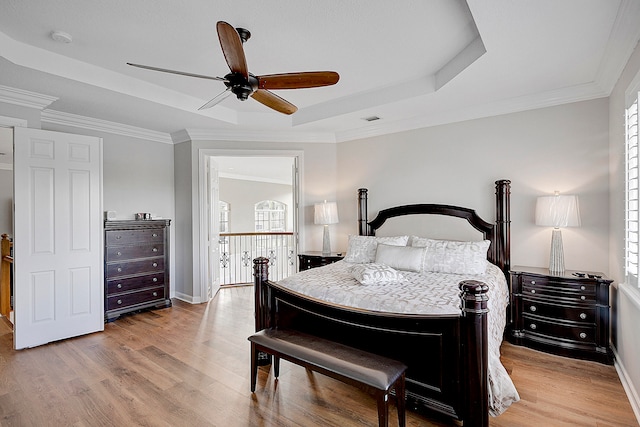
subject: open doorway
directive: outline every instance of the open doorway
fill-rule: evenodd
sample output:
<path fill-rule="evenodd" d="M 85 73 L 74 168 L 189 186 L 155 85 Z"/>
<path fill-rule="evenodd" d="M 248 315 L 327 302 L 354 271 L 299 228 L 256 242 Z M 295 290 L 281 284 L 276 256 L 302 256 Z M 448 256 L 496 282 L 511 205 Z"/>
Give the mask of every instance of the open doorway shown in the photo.
<path fill-rule="evenodd" d="M 295 153 L 285 153 L 271 152 L 267 154 L 247 151 L 230 153 L 211 153 L 205 160 L 207 191 L 202 194 L 206 199 L 206 220 L 200 223 L 207 226 L 208 244 L 200 259 L 206 262 L 209 288 L 207 292 L 211 299 L 221 286 L 253 284 L 253 259 L 260 256 L 270 259 L 270 277 L 276 281 L 297 271 L 297 261 L 299 210 L 299 169 L 300 156 Z"/>

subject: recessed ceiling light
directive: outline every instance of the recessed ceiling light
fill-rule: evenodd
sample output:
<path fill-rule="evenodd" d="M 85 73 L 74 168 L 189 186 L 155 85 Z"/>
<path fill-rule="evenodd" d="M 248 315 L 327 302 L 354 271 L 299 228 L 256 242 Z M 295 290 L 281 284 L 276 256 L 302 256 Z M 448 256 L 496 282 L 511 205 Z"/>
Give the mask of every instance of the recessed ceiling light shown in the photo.
<path fill-rule="evenodd" d="M 67 44 L 72 42 L 72 36 L 69 34 L 65 32 L 59 31 L 53 31 L 51 34 L 51 38 L 55 41 L 62 43 L 67 43 Z"/>

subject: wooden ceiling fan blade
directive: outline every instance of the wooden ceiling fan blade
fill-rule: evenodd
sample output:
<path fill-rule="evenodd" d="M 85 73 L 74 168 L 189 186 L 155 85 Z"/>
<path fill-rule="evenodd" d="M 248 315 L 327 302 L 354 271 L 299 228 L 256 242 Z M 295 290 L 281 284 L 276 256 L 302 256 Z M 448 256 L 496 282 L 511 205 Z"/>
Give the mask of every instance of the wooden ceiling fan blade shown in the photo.
<path fill-rule="evenodd" d="M 217 30 L 220 43 L 225 59 L 230 69 L 234 73 L 239 73 L 248 79 L 248 69 L 241 39 L 236 29 L 228 23 L 220 20 L 217 24 Z"/>
<path fill-rule="evenodd" d="M 280 89 L 290 89 L 309 88 L 327 86 L 336 84 L 339 79 L 339 74 L 332 71 L 315 71 L 313 72 L 307 72 L 287 73 L 258 76 L 260 90 L 261 89 L 275 90 Z"/>
<path fill-rule="evenodd" d="M 138 64 L 132 63 L 128 63 L 126 64 L 134 67 L 156 71 L 186 76 L 219 81 L 227 81 L 227 79 L 220 77 L 203 75 L 185 72 L 167 69 L 156 67 Z"/>
<path fill-rule="evenodd" d="M 290 115 L 297 111 L 297 107 L 289 102 L 283 99 L 269 91 L 264 89 L 257 89 L 251 96 L 252 98 L 266 106 L 284 114 Z"/>
<path fill-rule="evenodd" d="M 199 108 L 198 110 L 202 110 L 213 107 L 225 99 L 232 93 L 229 87 L 226 90 L 219 94 L 208 102 Z"/>

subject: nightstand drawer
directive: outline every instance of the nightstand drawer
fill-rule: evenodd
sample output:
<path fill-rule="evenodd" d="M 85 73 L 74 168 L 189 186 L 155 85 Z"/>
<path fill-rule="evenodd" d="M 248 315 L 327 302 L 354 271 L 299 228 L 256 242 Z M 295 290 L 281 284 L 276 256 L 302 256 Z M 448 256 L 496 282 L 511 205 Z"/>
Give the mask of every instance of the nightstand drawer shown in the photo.
<path fill-rule="evenodd" d="M 523 298 L 523 313 L 530 315 L 574 322 L 595 324 L 596 318 L 596 311 L 594 305 L 576 306 L 569 306 L 565 305 L 548 303 L 533 299 Z"/>
<path fill-rule="evenodd" d="M 532 317 L 524 314 L 524 327 L 527 334 L 546 336 L 550 338 L 576 342 L 587 344 L 594 344 L 596 338 L 595 333 L 596 329 L 595 326 L 590 326 L 566 325 L 554 322 L 551 322 Z"/>
<path fill-rule="evenodd" d="M 561 299 L 569 301 L 592 302 L 596 300 L 596 287 L 595 283 L 570 283 L 559 280 L 553 281 L 536 277 L 532 278 L 523 275 L 522 282 L 522 290 L 523 296 L 530 298 L 535 297 L 548 298 L 554 300 Z"/>

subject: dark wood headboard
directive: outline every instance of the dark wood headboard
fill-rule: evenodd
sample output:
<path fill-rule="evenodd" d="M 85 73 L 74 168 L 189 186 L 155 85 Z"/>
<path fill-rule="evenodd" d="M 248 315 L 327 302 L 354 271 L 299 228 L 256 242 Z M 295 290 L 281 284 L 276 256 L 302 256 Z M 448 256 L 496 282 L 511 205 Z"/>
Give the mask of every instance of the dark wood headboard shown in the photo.
<path fill-rule="evenodd" d="M 434 204 L 417 204 L 398 206 L 379 211 L 377 215 L 372 221 L 368 221 L 368 190 L 364 188 L 358 189 L 358 223 L 360 235 L 375 235 L 376 231 L 390 218 L 409 215 L 441 215 L 466 219 L 472 227 L 482 233 L 484 239 L 492 241 L 487 256 L 489 261 L 498 266 L 508 278 L 510 263 L 510 180 L 497 180 L 495 184 L 496 218 L 494 223 L 487 222 L 477 215 L 475 211 L 469 208 L 448 205 Z"/>

